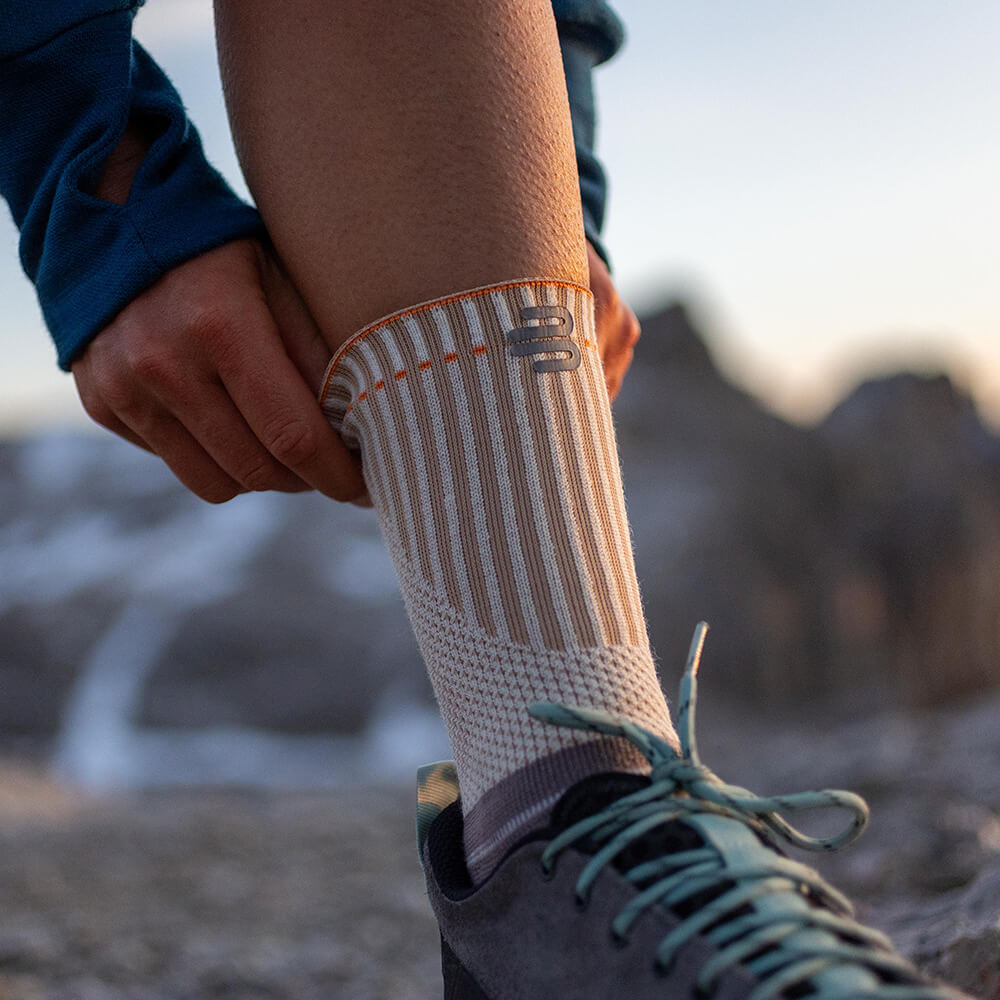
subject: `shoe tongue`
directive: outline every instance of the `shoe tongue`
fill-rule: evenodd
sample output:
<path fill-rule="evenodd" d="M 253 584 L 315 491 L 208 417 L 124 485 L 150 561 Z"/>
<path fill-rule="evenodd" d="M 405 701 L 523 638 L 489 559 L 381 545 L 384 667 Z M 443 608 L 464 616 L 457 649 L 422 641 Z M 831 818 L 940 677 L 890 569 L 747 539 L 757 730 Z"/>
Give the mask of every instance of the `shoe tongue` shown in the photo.
<path fill-rule="evenodd" d="M 629 773 L 610 772 L 592 775 L 583 779 L 568 789 L 554 807 L 551 816 L 551 825 L 557 831 L 561 831 L 576 823 L 593 815 L 619 799 L 649 786 L 650 780 L 647 776 Z"/>
<path fill-rule="evenodd" d="M 650 780 L 648 776 L 625 773 L 606 773 L 591 776 L 580 781 L 566 792 L 553 809 L 551 824 L 556 831 L 564 830 L 573 824 L 592 816 L 624 796 L 637 792 L 649 786 Z M 643 862 L 667 853 L 695 849 L 704 845 L 703 837 L 692 827 L 680 820 L 669 820 L 640 836 L 614 858 L 612 865 L 623 871 Z M 588 839 L 577 842 L 576 847 L 587 854 L 593 854 L 601 846 Z"/>

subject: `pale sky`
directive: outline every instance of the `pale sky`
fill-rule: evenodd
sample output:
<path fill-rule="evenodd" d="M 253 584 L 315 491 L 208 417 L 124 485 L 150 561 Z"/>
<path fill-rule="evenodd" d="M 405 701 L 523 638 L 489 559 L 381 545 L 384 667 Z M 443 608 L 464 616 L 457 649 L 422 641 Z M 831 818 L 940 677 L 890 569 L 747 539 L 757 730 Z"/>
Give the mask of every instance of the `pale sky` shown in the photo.
<path fill-rule="evenodd" d="M 626 49 L 597 75 L 601 122 L 599 147 L 613 184 L 606 235 L 621 289 L 638 307 L 676 293 L 692 299 L 727 370 L 788 416 L 815 418 L 859 372 L 903 364 L 947 367 L 975 392 L 992 419 L 1000 425 L 1000 98 L 1000 5 L 993 0 L 760 0 L 683 4 L 664 0 L 620 0 L 617 6 L 630 32 Z M 81 420 L 72 380 L 55 370 L 53 351 L 16 258 L 16 232 L 5 212 L 0 224 L 0 429 Z M 214 60 L 210 0 L 149 0 L 137 19 L 137 34 L 167 68 L 201 130 L 212 160 L 244 192 L 229 139 Z"/>

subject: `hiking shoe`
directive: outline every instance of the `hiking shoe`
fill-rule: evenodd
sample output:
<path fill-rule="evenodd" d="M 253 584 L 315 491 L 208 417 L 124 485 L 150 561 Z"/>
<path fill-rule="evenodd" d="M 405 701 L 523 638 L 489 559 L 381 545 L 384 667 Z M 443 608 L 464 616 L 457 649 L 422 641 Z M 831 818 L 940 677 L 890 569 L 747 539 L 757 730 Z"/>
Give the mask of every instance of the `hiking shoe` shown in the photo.
<path fill-rule="evenodd" d="M 462 817 L 455 771 L 449 761 L 421 769 L 418 785 L 418 842 L 431 902 L 440 926 L 445 1000 L 682 1000 L 763 1000 L 776 997 L 796 1000 L 969 1000 L 964 994 L 926 978 L 896 953 L 883 935 L 854 921 L 850 903 L 810 868 L 785 856 L 778 841 L 818 851 L 836 850 L 854 839 L 866 825 L 868 810 L 863 800 L 849 792 L 825 791 L 764 798 L 722 781 L 699 761 L 694 732 L 695 678 L 706 625 L 698 626 L 681 687 L 679 718 L 681 752 L 647 731 L 601 712 L 548 704 L 532 706 L 531 714 L 553 724 L 627 738 L 650 760 L 651 775 L 612 773 L 590 776 L 569 789 L 554 808 L 548 826 L 523 839 L 484 883 L 473 887 L 464 861 Z M 830 839 L 811 838 L 792 828 L 778 813 L 827 806 L 852 812 L 850 827 Z"/>

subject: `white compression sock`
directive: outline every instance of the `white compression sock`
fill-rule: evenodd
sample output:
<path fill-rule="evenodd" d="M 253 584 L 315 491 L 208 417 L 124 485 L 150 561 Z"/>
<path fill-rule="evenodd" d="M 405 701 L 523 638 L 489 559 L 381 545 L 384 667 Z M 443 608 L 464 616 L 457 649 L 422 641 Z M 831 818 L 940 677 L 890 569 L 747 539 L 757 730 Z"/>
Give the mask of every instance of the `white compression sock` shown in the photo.
<path fill-rule="evenodd" d="M 461 787 L 467 857 L 474 880 L 486 877 L 516 840 L 541 823 L 561 792 L 581 777 L 604 770 L 644 770 L 645 761 L 623 741 L 542 725 L 525 711 L 536 700 L 606 709 L 674 740 L 673 729 L 651 657 L 635 573 L 610 410 L 596 344 L 592 295 L 588 290 L 554 280 L 526 280 L 462 293 L 389 316 L 356 334 L 332 361 L 321 402 L 347 442 L 361 451 L 366 481 L 400 580 L 402 592 L 451 740 Z"/>

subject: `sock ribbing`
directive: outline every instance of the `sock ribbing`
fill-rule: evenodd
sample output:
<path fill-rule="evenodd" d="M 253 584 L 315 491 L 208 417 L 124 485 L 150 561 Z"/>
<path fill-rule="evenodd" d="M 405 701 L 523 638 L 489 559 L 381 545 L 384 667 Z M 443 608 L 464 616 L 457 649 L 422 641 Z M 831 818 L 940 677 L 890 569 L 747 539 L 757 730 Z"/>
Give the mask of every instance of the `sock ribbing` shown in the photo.
<path fill-rule="evenodd" d="M 403 596 L 450 735 L 460 780 L 469 862 L 474 876 L 487 874 L 506 849 L 572 781 L 601 769 L 640 769 L 645 762 L 623 741 L 544 726 L 527 716 L 527 705 L 546 700 L 603 708 L 669 737 L 673 732 L 650 654 L 634 567 L 610 412 L 594 332 L 593 301 L 589 291 L 558 281 L 526 281 L 474 290 L 396 313 L 358 333 L 333 359 L 320 402 L 348 444 L 360 449 L 369 491 L 400 580 Z"/>

